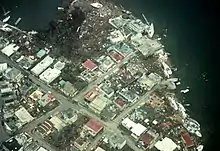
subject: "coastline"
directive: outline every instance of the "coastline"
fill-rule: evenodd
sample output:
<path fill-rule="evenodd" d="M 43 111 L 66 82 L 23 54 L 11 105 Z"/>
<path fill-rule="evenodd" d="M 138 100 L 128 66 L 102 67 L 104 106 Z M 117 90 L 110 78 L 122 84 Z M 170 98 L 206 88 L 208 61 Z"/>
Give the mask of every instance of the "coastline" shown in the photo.
<path fill-rule="evenodd" d="M 171 57 L 172 59 L 172 54 Z M 180 70 L 181 70 L 181 69 L 180 68 Z"/>

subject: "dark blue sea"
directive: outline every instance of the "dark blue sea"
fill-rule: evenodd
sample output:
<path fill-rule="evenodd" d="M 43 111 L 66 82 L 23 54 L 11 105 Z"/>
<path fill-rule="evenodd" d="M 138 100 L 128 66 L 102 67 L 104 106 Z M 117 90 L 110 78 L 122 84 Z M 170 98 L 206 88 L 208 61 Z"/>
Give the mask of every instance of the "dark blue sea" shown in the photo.
<path fill-rule="evenodd" d="M 214 75 L 218 73 L 218 68 L 216 60 L 217 53 L 215 32 L 214 7 L 202 0 L 113 0 L 117 3 L 120 4 L 132 12 L 137 16 L 141 16 L 142 12 L 147 17 L 149 21 L 153 22 L 155 26 L 157 34 L 163 35 L 164 29 L 168 29 L 167 37 L 163 41 L 167 51 L 171 53 L 171 60 L 178 69 L 176 76 L 182 79 L 179 89 L 185 89 L 187 86 L 190 87 L 190 92 L 186 94 L 182 95 L 184 101 L 191 104 L 191 106 L 187 108 L 191 116 L 196 119 L 201 123 L 204 136 L 204 141 L 208 147 L 213 140 L 215 139 L 213 135 L 215 128 L 217 109 L 217 100 L 215 96 L 216 90 Z M 19 23 L 19 27 L 26 29 L 38 29 L 47 28 L 50 20 L 54 19 L 57 8 L 61 0 L 5 0 L 1 2 L 6 11 L 10 10 L 12 19 L 10 20 L 13 24 L 19 16 L 23 20 Z"/>

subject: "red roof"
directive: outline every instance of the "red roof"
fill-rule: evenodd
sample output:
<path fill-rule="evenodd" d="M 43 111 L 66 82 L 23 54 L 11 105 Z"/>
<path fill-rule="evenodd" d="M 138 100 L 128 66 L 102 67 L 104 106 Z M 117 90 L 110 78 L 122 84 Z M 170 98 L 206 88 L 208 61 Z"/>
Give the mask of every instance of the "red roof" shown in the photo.
<path fill-rule="evenodd" d="M 91 102 L 97 97 L 99 93 L 97 88 L 92 88 L 91 90 L 87 92 L 84 96 L 84 100 L 85 98 L 86 100 Z"/>
<path fill-rule="evenodd" d="M 193 146 L 193 143 L 190 136 L 188 132 L 184 132 L 181 134 L 183 141 L 184 139 L 184 141 L 186 145 L 186 147 L 190 147 Z"/>
<path fill-rule="evenodd" d="M 86 126 L 94 132 L 97 133 L 102 130 L 103 127 L 102 123 L 97 120 L 93 119 L 91 119 L 87 122 Z"/>
<path fill-rule="evenodd" d="M 125 58 L 117 52 L 115 51 L 111 51 L 113 52 L 109 52 L 111 53 L 109 54 L 113 60 L 117 62 L 118 64 L 120 62 Z"/>
<path fill-rule="evenodd" d="M 148 144 L 149 146 L 152 140 L 152 136 L 150 134 L 146 133 L 144 134 L 143 133 L 140 137 L 140 140 L 144 142 L 146 146 L 147 145 L 148 147 Z"/>
<path fill-rule="evenodd" d="M 89 59 L 87 59 L 82 65 L 83 67 L 87 69 L 92 70 L 98 67 L 97 66 L 97 65 Z"/>
<path fill-rule="evenodd" d="M 122 107 L 127 103 L 122 99 L 120 98 L 117 98 L 115 102 L 117 104 Z"/>

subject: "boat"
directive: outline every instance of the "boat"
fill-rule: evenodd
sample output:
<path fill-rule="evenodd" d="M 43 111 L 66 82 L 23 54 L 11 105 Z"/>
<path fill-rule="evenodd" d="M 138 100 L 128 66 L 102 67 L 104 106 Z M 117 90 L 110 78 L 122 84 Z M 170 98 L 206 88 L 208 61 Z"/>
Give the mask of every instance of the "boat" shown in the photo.
<path fill-rule="evenodd" d="M 16 26 L 21 20 L 21 18 L 18 18 L 15 23 Z"/>
<path fill-rule="evenodd" d="M 164 73 L 166 77 L 167 75 L 168 79 L 171 74 L 172 76 L 172 70 L 171 69 L 166 63 L 162 62 L 163 67 L 164 69 Z"/>
<path fill-rule="evenodd" d="M 93 7 L 98 9 L 103 7 L 104 6 L 100 3 L 97 2 L 89 4 Z"/>
<path fill-rule="evenodd" d="M 6 16 L 12 11 L 8 11 L 4 13 L 4 16 Z"/>
<path fill-rule="evenodd" d="M 153 23 L 151 23 L 148 30 L 148 37 L 151 38 L 153 37 L 154 33 L 154 27 Z"/>
<path fill-rule="evenodd" d="M 178 110 L 178 107 L 174 98 L 170 96 L 167 98 L 169 100 L 171 107 L 175 108 L 174 109 L 174 110 Z"/>
<path fill-rule="evenodd" d="M 202 134 L 198 131 L 195 132 L 195 133 L 198 137 L 202 137 Z"/>
<path fill-rule="evenodd" d="M 189 92 L 189 89 L 188 88 L 184 90 L 181 90 L 180 92 L 185 94 L 185 93 Z"/>
<path fill-rule="evenodd" d="M 1 21 L 4 23 L 8 22 L 8 21 L 10 18 L 10 16 L 7 17 Z"/>
<path fill-rule="evenodd" d="M 204 147 L 203 145 L 199 145 L 196 149 L 198 150 L 196 151 L 202 151 Z"/>
<path fill-rule="evenodd" d="M 176 85 L 180 85 L 181 83 L 182 82 L 177 82 Z"/>
<path fill-rule="evenodd" d="M 143 17 L 145 21 L 148 26 L 151 24 L 149 22 L 143 13 L 142 16 Z"/>

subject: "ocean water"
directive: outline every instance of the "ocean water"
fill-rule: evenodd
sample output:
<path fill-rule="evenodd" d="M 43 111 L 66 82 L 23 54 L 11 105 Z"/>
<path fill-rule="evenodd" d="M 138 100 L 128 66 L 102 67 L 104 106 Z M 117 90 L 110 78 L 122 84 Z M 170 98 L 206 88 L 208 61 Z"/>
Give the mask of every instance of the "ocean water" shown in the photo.
<path fill-rule="evenodd" d="M 178 91 L 187 87 L 190 87 L 190 92 L 186 94 L 182 95 L 184 101 L 191 104 L 191 106 L 187 108 L 191 116 L 196 119 L 201 123 L 203 132 L 205 137 L 204 141 L 207 142 L 213 138 L 212 134 L 214 133 L 214 126 L 216 121 L 215 117 L 217 106 L 216 100 L 214 96 L 214 78 L 215 70 L 217 70 L 215 59 L 215 45 L 213 33 L 213 21 L 211 15 L 213 15 L 211 6 L 203 1 L 197 0 L 185 0 L 183 1 L 177 0 L 113 0 L 117 3 L 120 4 L 132 12 L 137 16 L 141 17 L 142 12 L 147 17 L 149 21 L 153 22 L 157 33 L 161 35 L 163 34 L 163 29 L 168 29 L 167 37 L 163 41 L 167 51 L 171 53 L 171 60 L 178 69 L 178 71 L 174 74 L 181 79 L 181 84 L 178 89 Z M 48 27 L 48 22 L 54 18 L 58 6 L 61 0 L 6 0 L 1 3 L 6 10 L 11 10 L 12 19 L 10 20 L 13 24 L 19 16 L 23 20 L 19 23 L 19 27 L 26 29 L 40 29 Z"/>

